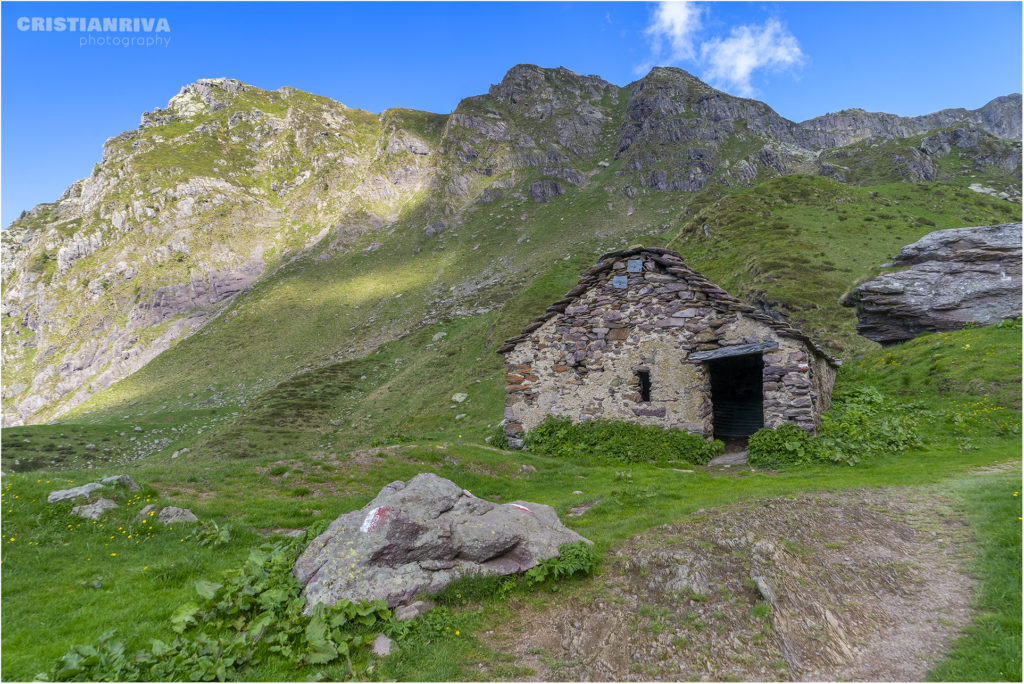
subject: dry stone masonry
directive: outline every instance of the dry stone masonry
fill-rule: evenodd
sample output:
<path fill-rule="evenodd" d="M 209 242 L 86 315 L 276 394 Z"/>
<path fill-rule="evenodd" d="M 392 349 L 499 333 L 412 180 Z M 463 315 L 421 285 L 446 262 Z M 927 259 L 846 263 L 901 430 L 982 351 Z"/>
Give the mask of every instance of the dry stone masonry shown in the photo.
<path fill-rule="evenodd" d="M 727 423 L 745 423 L 747 435 L 759 426 L 775 427 L 789 422 L 814 432 L 830 402 L 831 391 L 839 362 L 787 323 L 770 318 L 711 283 L 707 278 L 687 267 L 679 254 L 663 248 L 634 247 L 604 255 L 564 297 L 548 307 L 544 314 L 498 350 L 505 357 L 507 386 L 504 431 L 512 447 L 522 447 L 523 435 L 549 415 L 565 416 L 575 421 L 603 418 L 685 429 L 708 438 L 719 435 Z M 733 396 L 734 388 L 746 385 L 748 397 Z"/>

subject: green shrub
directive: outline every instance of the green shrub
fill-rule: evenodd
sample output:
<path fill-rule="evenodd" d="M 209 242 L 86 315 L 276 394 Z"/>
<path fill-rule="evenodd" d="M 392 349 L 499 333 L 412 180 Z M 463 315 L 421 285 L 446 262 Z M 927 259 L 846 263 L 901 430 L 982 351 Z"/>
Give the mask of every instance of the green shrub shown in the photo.
<path fill-rule="evenodd" d="M 507 436 L 504 434 L 503 427 L 500 423 L 492 432 L 489 444 L 494 447 L 505 450 L 509 448 Z"/>
<path fill-rule="evenodd" d="M 698 435 L 675 428 L 666 429 L 620 421 L 597 420 L 574 423 L 568 418 L 550 416 L 526 435 L 525 444 L 531 451 L 552 456 L 587 461 L 622 463 L 656 462 L 662 464 L 672 460 L 680 460 L 698 464 L 706 463 L 715 456 L 725 452 L 721 441 L 708 442 Z"/>
<path fill-rule="evenodd" d="M 563 544 L 559 546 L 559 556 L 547 559 L 526 572 L 526 581 L 531 587 L 551 581 L 555 581 L 576 575 L 586 576 L 592 573 L 597 565 L 597 556 L 591 544 L 582 541 Z"/>
<path fill-rule="evenodd" d="M 748 444 L 748 462 L 754 466 L 774 468 L 817 462 L 829 462 L 856 465 L 862 457 L 885 451 L 898 453 L 921 443 L 916 424 L 921 409 L 915 404 L 902 404 L 870 386 L 854 388 L 834 394 L 832 408 L 823 415 L 818 434 L 813 436 L 792 424 L 787 424 L 774 429 L 763 428 L 750 437 Z"/>
<path fill-rule="evenodd" d="M 861 456 L 886 451 L 898 453 L 921 443 L 916 424 L 921 409 L 915 404 L 907 404 L 886 396 L 873 387 L 856 387 L 835 395 L 833 409 L 825 414 L 816 440 L 820 459 L 854 465 L 860 460 Z"/>
<path fill-rule="evenodd" d="M 774 468 L 811 462 L 814 458 L 815 448 L 812 435 L 795 425 L 788 423 L 776 428 L 761 428 L 748 439 L 748 463 L 759 467 Z"/>

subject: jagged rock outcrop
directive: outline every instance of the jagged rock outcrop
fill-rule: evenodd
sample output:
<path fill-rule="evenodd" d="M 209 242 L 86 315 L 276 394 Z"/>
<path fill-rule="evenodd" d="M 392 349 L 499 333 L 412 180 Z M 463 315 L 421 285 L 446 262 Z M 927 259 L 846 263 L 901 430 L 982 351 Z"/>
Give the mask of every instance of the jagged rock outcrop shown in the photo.
<path fill-rule="evenodd" d="M 884 274 L 862 284 L 842 303 L 857 307 L 858 333 L 884 345 L 906 341 L 925 331 L 943 331 L 960 329 L 969 322 L 987 324 L 1021 316 L 1021 235 L 1021 223 L 1007 224 L 935 231 L 903 249 L 893 262 L 893 266 L 910 266 L 906 270 Z"/>
<path fill-rule="evenodd" d="M 869 138 L 906 138 L 932 130 L 945 128 L 961 122 L 970 123 L 999 138 L 1021 139 L 1021 93 L 996 98 L 977 110 L 948 109 L 926 115 L 914 117 L 903 117 L 891 114 L 871 112 L 856 108 L 828 114 L 799 123 L 801 128 L 818 136 L 822 147 L 841 147 Z"/>
<path fill-rule="evenodd" d="M 1003 191 L 1006 197 L 1019 197 L 1019 180 L 1021 173 L 1021 140 L 1004 140 L 971 123 L 958 123 L 951 127 L 908 138 L 870 138 L 841 148 L 823 151 L 818 156 L 819 174 L 844 182 L 883 182 L 902 181 L 907 182 L 938 181 L 968 174 L 996 172 L 1007 175 Z"/>
<path fill-rule="evenodd" d="M 732 96 L 712 88 L 682 69 L 658 67 L 652 70 L 648 76 L 628 86 L 629 96 L 623 123 L 619 130 L 615 158 L 621 159 L 626 170 L 639 171 L 642 184 L 659 192 L 676 191 L 695 192 L 701 190 L 717 173 L 728 183 L 750 181 L 761 168 L 773 174 L 808 170 L 813 156 L 806 135 L 796 124 L 785 119 L 764 103 Z M 741 160 L 721 159 L 720 149 L 730 142 L 753 148 L 757 151 Z M 741 164 L 736 174 L 730 174 L 724 162 Z"/>
<path fill-rule="evenodd" d="M 587 540 L 562 525 L 551 506 L 520 501 L 498 504 L 479 499 L 453 482 L 426 472 L 406 482 L 396 481 L 386 486 L 364 508 L 339 516 L 323 534 L 314 539 L 294 564 L 294 576 L 303 584 L 308 612 L 318 603 L 332 605 L 342 598 L 353 600 L 386 600 L 391 607 L 408 601 L 421 592 L 436 592 L 455 579 L 468 575 L 505 575 L 525 571 L 545 559 L 558 556 L 560 544 Z"/>
<path fill-rule="evenodd" d="M 539 180 L 531 183 L 529 187 L 529 194 L 534 201 L 541 203 L 546 202 L 559 195 L 565 194 L 565 188 L 557 182 L 548 180 Z"/>

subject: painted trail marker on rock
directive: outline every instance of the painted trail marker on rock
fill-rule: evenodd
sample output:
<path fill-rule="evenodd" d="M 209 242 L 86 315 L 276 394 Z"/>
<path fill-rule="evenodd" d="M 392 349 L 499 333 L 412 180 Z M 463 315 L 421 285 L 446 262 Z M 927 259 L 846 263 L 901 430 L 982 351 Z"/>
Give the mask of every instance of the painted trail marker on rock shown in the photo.
<path fill-rule="evenodd" d="M 294 564 L 293 573 L 303 586 L 308 614 L 318 602 L 331 605 L 343 598 L 353 601 L 384 599 L 392 607 L 411 601 L 417 594 L 436 592 L 454 580 L 467 575 L 506 575 L 526 571 L 546 559 L 558 556 L 561 544 L 587 540 L 563 525 L 552 507 L 537 503 L 516 501 L 505 506 L 479 498 L 450 481 L 426 472 L 407 482 L 397 481 L 386 486 L 364 508 L 337 517 L 322 535 L 313 540 Z"/>

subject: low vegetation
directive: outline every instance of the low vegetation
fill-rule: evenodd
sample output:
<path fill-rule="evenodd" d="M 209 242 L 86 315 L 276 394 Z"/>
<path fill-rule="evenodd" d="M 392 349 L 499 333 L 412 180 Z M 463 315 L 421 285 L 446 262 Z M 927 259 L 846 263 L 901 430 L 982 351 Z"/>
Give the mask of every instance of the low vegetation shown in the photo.
<path fill-rule="evenodd" d="M 708 442 L 699 436 L 679 429 L 665 429 L 621 421 L 601 420 L 586 421 L 575 423 L 564 417 L 550 416 L 527 433 L 525 443 L 531 452 L 588 464 L 606 463 L 629 464 L 649 462 L 664 466 L 671 462 L 703 464 L 725 451 L 721 441 Z"/>
<path fill-rule="evenodd" d="M 791 424 L 787 424 L 776 428 L 763 428 L 750 437 L 748 445 L 748 463 L 759 467 L 774 468 L 819 462 L 855 465 L 863 459 L 879 453 L 900 453 L 920 443 L 918 427 L 922 411 L 919 404 L 908 404 L 886 397 L 874 387 L 864 386 L 836 392 L 830 410 L 824 414 L 819 431 L 813 436 Z"/>
<path fill-rule="evenodd" d="M 980 583 L 974 600 L 975 618 L 947 655 L 931 672 L 929 678 L 933 681 L 1022 681 L 1021 651 L 1022 629 L 1021 616 L 1022 548 L 1021 525 L 1021 476 L 1017 473 L 1006 473 L 960 482 L 954 485 L 963 502 L 964 512 L 978 541 L 977 554 L 972 566 L 973 574 Z"/>

